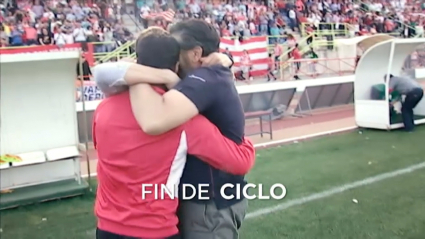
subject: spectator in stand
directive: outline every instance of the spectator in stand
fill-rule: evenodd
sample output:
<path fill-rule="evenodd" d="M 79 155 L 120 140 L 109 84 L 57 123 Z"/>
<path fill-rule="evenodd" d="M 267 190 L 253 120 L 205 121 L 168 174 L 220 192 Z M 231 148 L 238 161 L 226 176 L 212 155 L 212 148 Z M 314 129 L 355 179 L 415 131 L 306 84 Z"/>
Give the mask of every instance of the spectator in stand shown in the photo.
<path fill-rule="evenodd" d="M 51 45 L 53 44 L 53 40 L 51 34 L 47 29 L 48 28 L 43 28 L 42 27 L 41 32 L 38 36 L 38 41 L 40 45 Z"/>
<path fill-rule="evenodd" d="M 91 78 L 92 74 L 88 61 L 85 59 L 84 55 L 81 55 L 81 59 L 82 63 L 83 64 L 77 63 L 77 67 L 76 69 L 77 75 L 79 78 L 79 79 L 83 78 L 84 81 L 90 81 L 90 76 Z M 82 70 L 82 75 L 81 73 Z"/>
<path fill-rule="evenodd" d="M 252 81 L 253 79 L 253 78 L 250 74 L 251 69 L 252 65 L 252 62 L 250 57 L 248 51 L 244 50 L 240 60 L 241 64 L 241 75 L 243 80 L 247 80 Z"/>
<path fill-rule="evenodd" d="M 270 34 L 272 37 L 272 43 L 271 41 L 272 45 L 274 43 L 278 43 L 280 39 L 280 37 L 278 37 L 282 34 L 280 34 L 280 30 L 276 23 L 273 22 L 270 27 Z"/>
<path fill-rule="evenodd" d="M 144 28 L 147 28 L 148 26 L 148 17 L 150 14 L 150 10 L 149 6 L 144 5 L 146 6 L 141 7 L 140 12 L 140 20 L 143 25 Z"/>
<path fill-rule="evenodd" d="M 309 50 L 309 51 L 305 53 L 306 57 L 312 61 L 308 62 L 309 66 L 309 70 L 311 74 L 310 76 L 312 77 L 316 77 L 317 75 L 317 71 L 316 66 L 318 62 L 317 59 L 318 59 L 318 55 L 311 46 Z"/>
<path fill-rule="evenodd" d="M 12 28 L 10 36 L 10 45 L 15 47 L 19 46 L 23 46 L 23 36 L 24 30 L 23 32 L 22 26 L 16 25 Z"/>
<path fill-rule="evenodd" d="M 9 37 L 5 30 L 5 28 L 2 24 L 0 27 L 0 47 L 7 47 L 9 43 Z"/>
<path fill-rule="evenodd" d="M 26 40 L 26 45 L 38 45 L 38 40 L 37 42 L 38 37 L 37 30 L 36 30 L 34 25 L 30 25 L 26 24 L 24 27 L 24 32 Z"/>
<path fill-rule="evenodd" d="M 386 20 L 385 18 L 384 25 L 384 30 L 386 33 L 390 33 L 394 31 L 395 27 L 394 22 L 387 18 Z"/>
<path fill-rule="evenodd" d="M 39 18 L 43 17 L 44 12 L 44 8 L 40 1 L 41 0 L 35 0 L 34 3 L 34 4 L 31 9 L 35 16 L 35 18 Z"/>
<path fill-rule="evenodd" d="M 287 44 L 289 48 L 291 48 L 295 47 L 296 43 L 296 41 L 295 37 L 291 34 L 290 33 L 287 37 Z"/>
<path fill-rule="evenodd" d="M 63 30 L 59 28 L 57 31 L 57 33 L 55 33 L 53 38 L 55 43 L 58 47 L 63 47 L 66 43 L 66 36 L 64 32 L 63 34 Z"/>
<path fill-rule="evenodd" d="M 106 52 L 112 52 L 115 47 L 115 43 L 113 35 L 113 31 L 109 23 L 106 23 L 103 29 L 102 29 L 104 45 L 105 49 L 103 50 Z"/>
<path fill-rule="evenodd" d="M 302 57 L 301 53 L 299 49 L 299 45 L 297 43 L 292 51 L 292 56 L 294 60 L 295 64 L 294 63 L 295 70 L 294 79 L 296 80 L 300 80 L 298 73 L 300 69 L 301 65 L 301 61 Z"/>
<path fill-rule="evenodd" d="M 306 42 L 309 46 L 313 41 L 314 37 L 314 30 L 312 26 L 311 25 L 307 25 L 306 28 L 306 33 L 308 37 L 306 41 Z"/>
<path fill-rule="evenodd" d="M 290 9 L 288 13 L 289 24 L 289 28 L 290 27 L 292 31 L 295 31 L 295 29 L 297 25 L 297 16 L 295 10 L 296 9 Z"/>
<path fill-rule="evenodd" d="M 262 35 L 266 35 L 268 30 L 268 18 L 265 12 L 261 12 L 259 15 L 260 29 L 260 34 Z"/>
<path fill-rule="evenodd" d="M 64 24 L 62 25 L 61 30 L 61 31 L 65 38 L 65 44 L 73 44 L 74 42 L 73 30 L 74 28 L 73 24 L 70 20 L 66 20 Z"/>
<path fill-rule="evenodd" d="M 270 81 L 272 76 L 275 82 L 277 79 L 273 72 L 275 69 L 275 57 L 271 54 L 269 54 L 268 65 L 267 77 L 267 81 Z"/>
<path fill-rule="evenodd" d="M 83 29 L 81 25 L 81 21 L 77 21 L 75 24 L 75 26 L 73 32 L 74 42 L 77 43 L 86 43 L 87 39 L 85 29 Z"/>
<path fill-rule="evenodd" d="M 291 51 L 296 45 L 297 44 L 296 41 L 295 37 L 291 34 L 290 33 L 287 37 L 287 42 L 286 40 L 287 44 L 288 56 L 287 55 L 288 59 L 292 57 L 292 53 Z"/>
<path fill-rule="evenodd" d="M 283 53 L 283 48 L 277 41 L 274 45 L 274 61 L 276 65 L 276 67 L 273 67 L 277 70 L 279 70 L 280 61 L 280 57 Z"/>
<path fill-rule="evenodd" d="M 87 42 L 97 42 L 97 38 L 98 39 L 96 34 L 94 32 L 91 26 L 88 26 L 85 32 L 87 40 Z"/>
<path fill-rule="evenodd" d="M 222 53 L 225 54 L 231 59 L 233 59 L 233 56 L 230 51 L 229 48 L 226 48 L 224 52 Z"/>

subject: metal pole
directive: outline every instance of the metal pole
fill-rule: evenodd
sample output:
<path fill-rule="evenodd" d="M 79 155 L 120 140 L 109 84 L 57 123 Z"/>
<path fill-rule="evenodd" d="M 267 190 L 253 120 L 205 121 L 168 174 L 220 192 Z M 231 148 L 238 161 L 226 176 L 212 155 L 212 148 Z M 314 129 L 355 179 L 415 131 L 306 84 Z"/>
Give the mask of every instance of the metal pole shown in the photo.
<path fill-rule="evenodd" d="M 311 113 L 312 109 L 310 100 L 308 92 L 308 87 L 305 88 L 306 98 L 309 110 L 309 114 L 307 115 L 309 115 L 313 114 Z"/>
<path fill-rule="evenodd" d="M 87 116 L 85 101 L 84 88 L 84 77 L 82 57 L 83 54 L 80 50 L 79 69 L 80 76 L 79 76 L 81 96 L 83 120 L 84 135 L 85 145 L 85 152 L 87 168 L 89 190 L 92 191 L 91 184 L 91 177 L 90 160 L 88 152 L 89 147 L 88 143 L 89 141 L 89 137 L 87 127 L 88 127 Z"/>
<path fill-rule="evenodd" d="M 385 99 L 388 104 L 389 104 L 389 83 L 391 71 L 392 69 L 393 60 L 395 44 L 394 41 L 391 41 L 391 47 L 390 51 L 388 67 L 386 75 L 385 84 Z M 389 130 L 390 128 L 390 112 L 389 105 L 386 107 L 387 123 Z"/>

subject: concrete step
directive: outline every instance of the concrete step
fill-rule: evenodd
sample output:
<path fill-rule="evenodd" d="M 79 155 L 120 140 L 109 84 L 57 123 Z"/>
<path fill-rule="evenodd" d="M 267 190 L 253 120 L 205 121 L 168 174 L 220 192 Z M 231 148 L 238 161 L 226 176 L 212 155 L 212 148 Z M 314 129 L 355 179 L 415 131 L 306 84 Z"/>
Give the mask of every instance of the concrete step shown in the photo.
<path fill-rule="evenodd" d="M 24 205 L 37 203 L 52 200 L 71 197 L 84 194 L 88 188 L 88 185 L 86 181 L 82 180 L 80 185 L 74 178 L 69 180 L 63 180 L 61 181 L 42 184 L 24 187 L 15 189 L 12 193 L 4 194 L 1 195 L 0 210 L 10 208 L 12 208 Z"/>
<path fill-rule="evenodd" d="M 137 20 L 131 17 L 127 14 L 123 14 L 122 18 L 124 26 L 125 27 L 132 33 L 136 36 L 143 28 L 139 23 L 139 25 L 135 25 L 137 24 L 133 21 L 137 21 Z"/>

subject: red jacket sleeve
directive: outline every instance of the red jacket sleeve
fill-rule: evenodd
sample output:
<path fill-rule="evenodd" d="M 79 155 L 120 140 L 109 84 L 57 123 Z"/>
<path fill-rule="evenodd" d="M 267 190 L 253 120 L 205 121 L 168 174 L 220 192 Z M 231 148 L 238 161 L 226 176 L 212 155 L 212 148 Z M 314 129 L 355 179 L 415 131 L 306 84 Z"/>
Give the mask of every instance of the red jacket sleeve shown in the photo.
<path fill-rule="evenodd" d="M 199 115 L 192 119 L 185 125 L 184 130 L 185 130 L 188 149 L 188 154 L 196 156 L 215 168 L 237 175 L 243 175 L 249 172 L 249 170 L 253 167 L 255 160 L 255 150 L 253 144 L 248 138 L 244 138 L 243 142 L 239 145 L 227 138 L 223 136 L 216 126 L 215 126 L 204 117 Z"/>

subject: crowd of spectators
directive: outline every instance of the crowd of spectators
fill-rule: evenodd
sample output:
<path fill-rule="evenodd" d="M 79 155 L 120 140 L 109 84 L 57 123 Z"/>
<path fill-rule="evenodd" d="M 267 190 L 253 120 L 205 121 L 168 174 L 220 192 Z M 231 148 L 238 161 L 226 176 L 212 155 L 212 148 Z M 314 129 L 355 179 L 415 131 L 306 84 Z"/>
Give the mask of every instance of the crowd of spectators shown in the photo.
<path fill-rule="evenodd" d="M 202 18 L 214 25 L 221 36 L 247 37 L 261 35 L 269 35 L 272 43 L 277 42 L 282 43 L 288 39 L 284 36 L 290 33 L 294 35 L 300 31 L 310 32 L 316 29 L 330 28 L 344 30 L 353 36 L 358 35 L 395 32 L 405 37 L 415 36 L 417 26 L 423 26 L 425 20 L 423 12 L 425 5 L 407 0 L 366 0 L 359 2 L 348 0 L 275 0 L 262 1 L 244 0 L 223 1 L 217 0 L 152 0 L 136 7 L 141 21 L 145 27 L 152 24 L 166 27 L 171 21 L 162 15 L 171 8 L 173 11 L 172 20 L 177 21 L 188 18 Z M 132 38 L 132 34 L 124 28 L 121 19 L 119 6 L 107 4 L 104 0 L 90 6 L 71 0 L 58 2 L 53 0 L 18 0 L 1 7 L 1 46 L 44 45 L 60 45 L 78 42 L 101 42 L 105 44 L 97 44 L 96 51 L 101 52 L 113 50 L 117 42 L 122 43 Z M 152 20 L 149 25 L 147 19 Z"/>
<path fill-rule="evenodd" d="M 366 35 L 378 33 L 390 33 L 395 36 L 406 37 L 414 37 L 419 29 L 422 33 L 425 20 L 424 14 L 425 4 L 419 4 L 410 0 L 365 0 L 361 1 L 353 0 L 270 0 L 266 1 L 244 0 L 160 0 L 148 2 L 138 8 L 141 21 L 145 26 L 152 25 L 167 27 L 171 22 L 166 20 L 165 13 L 171 8 L 175 13 L 173 21 L 177 21 L 189 18 L 197 18 L 204 19 L 215 27 L 222 37 L 230 36 L 242 39 L 246 37 L 264 35 L 269 35 L 269 43 L 273 45 L 275 50 L 271 54 L 271 58 L 277 67 L 279 57 L 283 51 L 292 49 L 288 54 L 288 59 L 297 56 L 297 40 L 302 33 L 310 34 L 317 30 L 339 30 L 337 35 L 354 37 L 360 35 Z M 327 40 L 332 41 L 332 36 L 324 34 Z M 313 37 L 307 38 L 307 43 L 311 42 Z M 317 54 L 312 50 L 314 54 L 309 54 L 317 58 Z M 302 54 L 298 54 L 298 59 L 303 58 Z M 298 62 L 296 69 L 300 69 L 300 63 Z M 332 43 L 327 47 L 332 50 Z M 152 20 L 149 25 L 147 19 Z M 299 78 L 295 73 L 295 79 Z M 285 43 L 284 49 L 281 44 Z"/>
<path fill-rule="evenodd" d="M 408 37 L 415 36 L 416 26 L 423 26 L 425 20 L 423 12 L 425 5 L 403 0 L 366 0 L 362 2 L 349 0 L 300 0 L 293 1 L 289 0 L 249 1 L 213 1 L 179 0 L 169 1 L 162 0 L 140 7 L 141 15 L 147 15 L 151 12 L 160 12 L 168 8 L 176 9 L 176 19 L 194 18 L 202 18 L 214 25 L 222 36 L 243 36 L 264 35 L 277 36 L 284 35 L 288 32 L 296 32 L 309 29 L 301 29 L 301 23 L 311 28 L 310 30 L 329 28 L 344 30 L 352 35 L 359 35 L 379 33 L 391 33 L 396 32 L 403 36 Z M 154 23 L 162 25 L 161 20 Z"/>
<path fill-rule="evenodd" d="M 140 8 L 140 14 L 142 17 L 154 13 L 165 11 L 164 9 L 170 8 L 175 11 L 174 21 L 177 21 L 189 18 L 199 18 L 204 19 L 215 27 L 221 36 L 230 36 L 245 37 L 263 35 L 280 36 L 286 34 L 286 25 L 285 16 L 278 12 L 273 1 L 262 1 L 258 2 L 252 1 L 248 2 L 244 1 L 240 2 L 238 1 L 216 2 L 211 1 L 181 0 L 168 1 L 164 6 L 163 2 L 158 3 L 153 1 L 151 5 L 145 5 Z M 154 20 L 152 24 L 166 26 L 163 21 Z M 162 14 L 154 14 L 157 16 Z"/>
<path fill-rule="evenodd" d="M 423 26 L 424 19 L 422 12 L 424 8 L 413 2 L 407 2 L 404 0 L 367 0 L 362 2 L 342 1 L 336 1 L 312 2 L 303 5 L 301 2 L 298 6 L 300 15 L 299 19 L 303 22 L 307 23 L 314 28 L 324 27 L 326 26 L 341 30 L 347 30 L 351 36 L 380 33 L 395 33 L 404 37 L 411 37 L 416 35 L 416 26 Z M 328 23 L 326 24 L 318 24 L 320 23 Z"/>
<path fill-rule="evenodd" d="M 53 45 L 62 46 L 66 44 L 83 43 L 83 48 L 87 42 L 99 42 L 102 44 L 95 44 L 95 52 L 107 52 L 111 51 L 119 44 L 126 42 L 132 38 L 132 34 L 122 26 L 119 9 L 103 2 L 99 2 L 90 6 L 86 4 L 81 4 L 74 0 L 64 1 L 38 0 L 18 0 L 8 2 L 6 5 L 2 4 L 0 13 L 1 29 L 1 47 L 14 46 L 12 47 L 38 45 Z"/>

